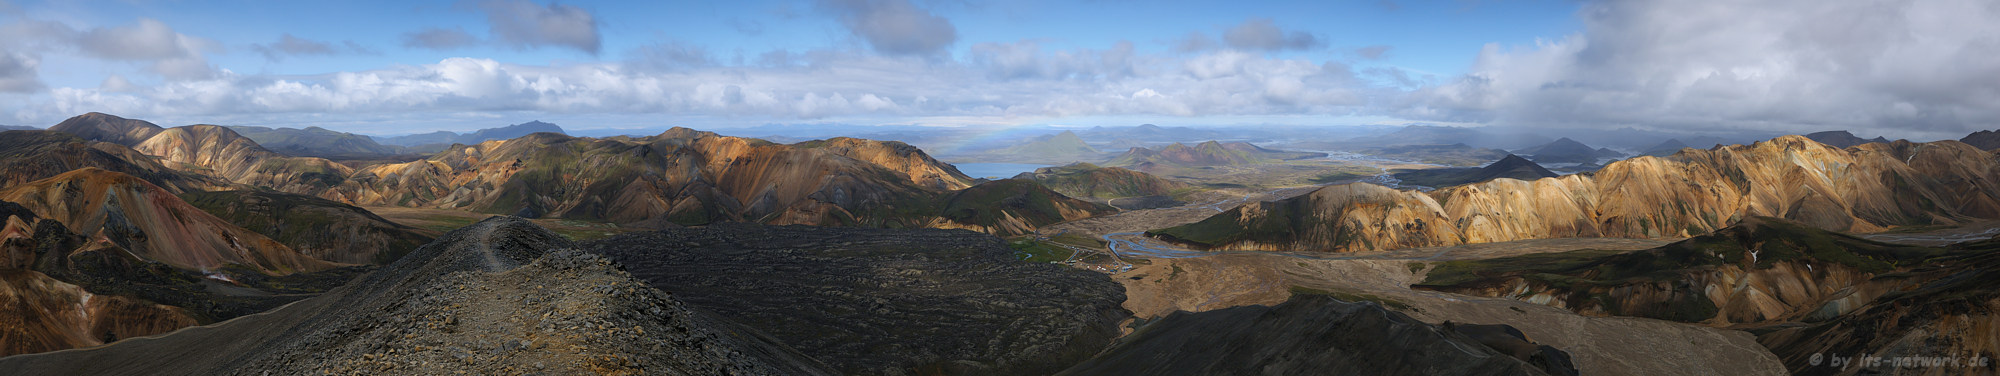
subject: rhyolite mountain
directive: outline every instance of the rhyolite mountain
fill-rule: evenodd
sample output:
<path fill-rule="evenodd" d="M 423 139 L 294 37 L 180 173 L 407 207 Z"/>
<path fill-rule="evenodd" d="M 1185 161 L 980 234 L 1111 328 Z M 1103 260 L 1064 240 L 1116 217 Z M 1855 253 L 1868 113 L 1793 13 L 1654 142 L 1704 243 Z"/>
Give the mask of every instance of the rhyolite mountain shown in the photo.
<path fill-rule="evenodd" d="M 318 157 L 333 159 L 363 159 L 413 153 L 411 149 L 399 146 L 383 145 L 368 136 L 329 130 L 317 127 L 297 128 L 277 128 L 250 126 L 230 126 L 228 128 L 270 150 L 291 156 Z"/>
<path fill-rule="evenodd" d="M 1003 235 L 1052 223 L 1112 212 L 1111 208 L 1066 197 L 1038 185 L 996 182 L 975 186 L 974 180 L 908 144 L 847 138 L 818 140 L 785 145 L 676 127 L 653 137 L 580 138 L 548 133 L 464 146 L 413 162 L 375 165 L 360 169 L 346 185 L 319 195 L 355 204 L 465 209 L 479 212 L 631 223 L 656 220 L 691 226 L 721 221 L 850 226 L 971 228 Z M 971 202 L 966 197 L 1013 201 Z"/>
<path fill-rule="evenodd" d="M 1238 165 L 1323 157 L 1326 153 L 1284 151 L 1267 149 L 1245 142 L 1228 142 L 1208 141 L 1191 147 L 1177 142 L 1157 149 L 1134 148 L 1102 164 L 1103 166 L 1118 167 L 1150 172 L 1181 168 L 1213 166 Z"/>
<path fill-rule="evenodd" d="M 86 140 L 64 132 L 32 130 L 0 132 L 0 187 L 9 187 L 51 177 L 86 167 L 118 172 L 138 177 L 175 193 L 232 188 L 233 184 L 219 178 L 173 169 L 146 155 L 123 145 Z"/>
<path fill-rule="evenodd" d="M 431 375 L 468 371 L 478 374 L 545 372 L 551 374 L 674 374 L 831 375 L 825 365 L 767 338 L 751 328 L 738 326 L 706 312 L 694 310 L 667 293 L 647 286 L 602 257 L 582 252 L 560 236 L 518 218 L 497 217 L 453 231 L 392 264 L 327 293 L 260 314 L 136 341 L 123 341 L 94 348 L 0 358 L 0 369 L 26 374 L 153 374 L 176 375 L 350 374 Z"/>
<path fill-rule="evenodd" d="M 1704 150 L 1686 150 L 1670 158 L 1639 157 L 1611 163 L 1595 173 L 1526 181 L 1502 179 L 1420 193 L 1360 184 L 1331 186 L 1291 199 L 1247 204 L 1192 224 L 1157 230 L 1149 234 L 1207 249 L 1347 251 L 1389 249 L 1560 237 L 1683 237 L 1706 233 L 1755 215 L 1791 219 L 1816 228 L 1847 232 L 1875 232 L 1898 226 L 1964 223 L 1971 220 L 2000 218 L 2000 182 L 1993 178 L 2000 165 L 1995 155 L 1956 141 L 1870 143 L 1842 150 L 1798 136 L 1783 136 L 1769 141 Z"/>
<path fill-rule="evenodd" d="M 1602 159 L 1624 157 L 1622 153 L 1600 148 L 1594 148 L 1566 137 L 1543 145 L 1515 151 L 1516 154 L 1523 155 L 1538 163 L 1594 163 Z"/>
<path fill-rule="evenodd" d="M 1522 180 L 1532 180 L 1560 176 L 1533 162 L 1513 154 L 1509 154 L 1504 157 L 1485 166 L 1473 168 L 1447 168 L 1403 171 L 1396 173 L 1392 176 L 1402 180 L 1404 184 L 1409 184 L 1433 187 L 1444 187 L 1474 183 L 1503 178 Z"/>
<path fill-rule="evenodd" d="M 554 124 L 538 121 L 531 121 L 524 123 L 495 128 L 482 129 L 464 134 L 448 131 L 440 131 L 422 134 L 377 138 L 376 141 L 382 144 L 409 147 L 422 151 L 437 151 L 454 144 L 472 145 L 487 141 L 513 139 L 536 133 L 554 133 L 568 135 L 561 127 Z"/>
<path fill-rule="evenodd" d="M 53 177 L 0 189 L 0 217 L 5 217 L 0 276 L 8 284 L 0 294 L 0 310 L 9 310 L 11 320 L 0 320 L 0 352 L 6 355 L 93 346 L 121 339 L 158 334 L 189 326 L 217 322 L 269 309 L 335 286 L 363 270 L 315 259 L 189 206 L 170 193 L 139 178 L 95 168 L 83 168 Z"/>
<path fill-rule="evenodd" d="M 213 216 L 182 201 L 171 192 L 133 176 L 94 168 L 84 168 L 49 178 L 0 189 L 0 200 L 18 204 L 42 217 L 62 223 L 72 232 L 106 239 L 123 249 L 145 259 L 183 269 L 210 271 L 236 266 L 274 275 L 323 270 L 338 266 L 297 252 L 282 244 Z"/>
<path fill-rule="evenodd" d="M 1842 130 L 1837 131 L 1829 131 L 1817 132 L 1805 135 L 1806 138 L 1838 148 L 1845 148 L 1867 143 L 1886 143 L 1890 140 L 1879 136 L 1873 139 L 1864 139 L 1854 135 L 1848 131 Z"/>
<path fill-rule="evenodd" d="M 95 112 L 66 119 L 49 130 L 72 134 L 87 140 L 106 142 L 128 146 L 144 154 L 157 157 L 167 166 L 185 172 L 208 176 L 234 183 L 295 193 L 309 193 L 323 191 L 342 182 L 353 171 L 349 167 L 321 158 L 289 156 L 271 151 L 225 127 L 213 125 L 194 125 L 170 128 L 163 128 L 148 122 Z"/>
<path fill-rule="evenodd" d="M 156 158 L 172 169 L 239 185 L 319 197 L 347 204 L 464 209 L 488 213 L 632 223 L 644 221 L 689 224 L 730 221 L 885 227 L 967 228 L 1007 235 L 1057 222 L 1113 212 L 1114 208 L 1065 197 L 1045 188 L 1007 183 L 981 191 L 977 198 L 1048 197 L 1045 203 L 953 201 L 976 182 L 908 144 L 843 138 L 782 145 L 678 128 L 650 137 L 575 138 L 553 133 L 536 133 L 514 139 L 486 141 L 457 148 L 412 162 L 362 165 L 359 170 L 321 158 L 288 156 L 273 152 L 227 128 L 209 125 L 163 128 L 141 121 L 94 113 L 68 119 L 54 129 L 135 144 L 134 150 Z M 540 129 L 541 125 L 529 124 L 512 129 Z"/>

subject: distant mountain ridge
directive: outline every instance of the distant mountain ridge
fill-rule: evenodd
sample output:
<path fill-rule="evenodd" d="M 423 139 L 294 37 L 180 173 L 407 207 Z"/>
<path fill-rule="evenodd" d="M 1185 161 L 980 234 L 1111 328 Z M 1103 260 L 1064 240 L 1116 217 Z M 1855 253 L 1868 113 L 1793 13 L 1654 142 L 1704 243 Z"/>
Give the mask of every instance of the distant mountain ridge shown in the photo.
<path fill-rule="evenodd" d="M 1845 148 L 1868 143 L 1886 143 L 1890 140 L 1879 136 L 1873 139 L 1862 139 L 1845 130 L 1827 131 L 1813 133 L 1805 135 L 1806 138 L 1840 148 Z"/>
<path fill-rule="evenodd" d="M 1982 130 L 1970 134 L 1961 139 L 1960 141 L 1984 150 L 1991 150 L 2000 149 L 2000 131 L 1990 130 Z"/>
<path fill-rule="evenodd" d="M 274 128 L 251 126 L 229 126 L 231 130 L 251 139 L 267 149 L 293 156 L 341 159 L 374 157 L 413 153 L 408 147 L 382 145 L 369 136 L 329 130 L 317 127 L 298 128 Z"/>
<path fill-rule="evenodd" d="M 1237 165 L 1289 160 L 1324 157 L 1326 153 L 1284 151 L 1267 149 L 1245 142 L 1228 142 L 1208 141 L 1192 146 L 1180 143 L 1170 144 L 1159 149 L 1133 148 L 1103 164 L 1104 166 L 1129 168 L 1149 172 L 1164 169 L 1209 166 Z"/>
<path fill-rule="evenodd" d="M 503 127 L 483 129 L 464 134 L 448 131 L 442 131 L 420 134 L 390 137 L 380 137 L 375 140 L 381 144 L 411 147 L 422 147 L 438 149 L 451 144 L 461 144 L 472 145 L 487 141 L 513 139 L 535 133 L 554 133 L 568 135 L 561 127 L 554 124 L 543 122 L 537 120 Z"/>

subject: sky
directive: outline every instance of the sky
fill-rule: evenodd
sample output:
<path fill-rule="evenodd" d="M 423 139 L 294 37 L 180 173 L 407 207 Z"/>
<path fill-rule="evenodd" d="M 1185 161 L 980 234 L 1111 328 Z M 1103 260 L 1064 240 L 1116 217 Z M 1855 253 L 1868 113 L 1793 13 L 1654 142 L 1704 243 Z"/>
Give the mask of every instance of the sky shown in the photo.
<path fill-rule="evenodd" d="M 1788 132 L 1846 129 L 1867 136 L 1939 140 L 2000 124 L 2000 2 L 1977 0 L 1898 1 L 1704 0 L 1540 1 L 985 1 L 981 0 L 615 1 L 32 1 L 0 1 L 0 124 L 47 126 L 83 112 L 103 112 L 170 125 L 201 123 L 330 129 L 377 135 L 470 130 L 543 119 L 572 129 L 689 127 L 718 130 L 772 124 L 924 125 L 940 127 L 1290 125 L 1428 124 L 1536 128 L 1633 128 L 1687 132 L 1753 130 Z"/>

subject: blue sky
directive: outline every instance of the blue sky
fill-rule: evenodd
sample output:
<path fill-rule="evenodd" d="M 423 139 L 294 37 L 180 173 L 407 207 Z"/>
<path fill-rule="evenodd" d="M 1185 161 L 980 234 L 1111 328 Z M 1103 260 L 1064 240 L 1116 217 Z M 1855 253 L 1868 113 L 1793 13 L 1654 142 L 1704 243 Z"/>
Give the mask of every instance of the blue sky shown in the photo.
<path fill-rule="evenodd" d="M 1993 4 L 1973 0 L 1840 4 L 1806 1 L 1298 1 L 1294 2 L 873 0 L 691 2 L 533 1 L 528 0 L 284 2 L 256 1 L 0 1 L 0 122 L 44 126 L 81 112 L 101 111 L 168 124 L 209 123 L 327 128 L 375 134 L 474 129 L 540 119 L 579 129 L 684 126 L 717 129 L 776 123 L 916 124 L 941 126 L 1128 125 L 1144 122 L 1179 125 L 1424 123 L 1532 127 L 1633 127 L 1692 131 L 1751 127 L 1775 131 L 1841 129 L 1940 137 L 2000 122 L 1992 80 L 1978 81 L 1997 64 L 1948 62 L 1991 51 Z"/>

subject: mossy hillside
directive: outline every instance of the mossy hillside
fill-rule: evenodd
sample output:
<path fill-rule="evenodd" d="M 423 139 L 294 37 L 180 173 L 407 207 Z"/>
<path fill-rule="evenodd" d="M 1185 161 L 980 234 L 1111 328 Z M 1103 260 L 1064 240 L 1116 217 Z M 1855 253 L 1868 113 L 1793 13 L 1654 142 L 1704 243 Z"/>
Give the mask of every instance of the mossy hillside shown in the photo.
<path fill-rule="evenodd" d="M 415 228 L 397 224 L 358 207 L 310 196 L 268 191 L 215 191 L 183 193 L 180 198 L 195 207 L 226 221 L 295 248 L 336 246 L 340 243 L 360 245 L 372 239 L 347 238 L 356 233 L 381 237 L 382 248 L 369 247 L 373 254 L 368 263 L 385 264 L 432 240 Z"/>

